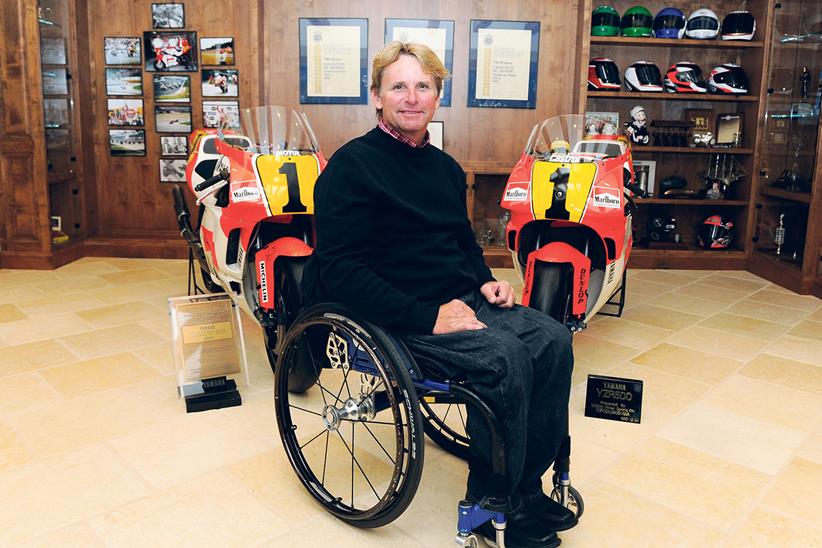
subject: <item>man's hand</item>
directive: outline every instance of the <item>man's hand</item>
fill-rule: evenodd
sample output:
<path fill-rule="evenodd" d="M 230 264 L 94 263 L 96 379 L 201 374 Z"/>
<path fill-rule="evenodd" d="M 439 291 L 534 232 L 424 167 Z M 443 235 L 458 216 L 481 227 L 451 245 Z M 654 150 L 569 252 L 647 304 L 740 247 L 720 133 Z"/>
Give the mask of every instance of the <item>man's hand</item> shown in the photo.
<path fill-rule="evenodd" d="M 474 311 L 462 301 L 455 299 L 440 306 L 435 325 L 433 330 L 433 334 L 443 334 L 469 330 L 476 330 L 488 327 L 476 318 Z"/>
<path fill-rule="evenodd" d="M 481 286 L 480 291 L 483 296 L 487 299 L 489 303 L 494 304 L 502 308 L 511 308 L 515 301 L 513 289 L 509 282 L 504 281 L 493 281 L 487 282 Z"/>

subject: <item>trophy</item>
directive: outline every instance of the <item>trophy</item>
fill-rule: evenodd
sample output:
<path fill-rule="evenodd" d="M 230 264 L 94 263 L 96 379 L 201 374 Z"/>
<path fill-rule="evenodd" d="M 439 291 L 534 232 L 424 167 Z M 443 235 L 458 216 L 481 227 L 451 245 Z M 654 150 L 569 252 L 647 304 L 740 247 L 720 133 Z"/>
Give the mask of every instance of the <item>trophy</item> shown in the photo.
<path fill-rule="evenodd" d="M 783 213 L 779 215 L 779 220 L 778 225 L 775 229 L 774 234 L 774 241 L 776 245 L 776 255 L 780 257 L 785 238 L 785 231 L 784 222 L 785 214 Z"/>

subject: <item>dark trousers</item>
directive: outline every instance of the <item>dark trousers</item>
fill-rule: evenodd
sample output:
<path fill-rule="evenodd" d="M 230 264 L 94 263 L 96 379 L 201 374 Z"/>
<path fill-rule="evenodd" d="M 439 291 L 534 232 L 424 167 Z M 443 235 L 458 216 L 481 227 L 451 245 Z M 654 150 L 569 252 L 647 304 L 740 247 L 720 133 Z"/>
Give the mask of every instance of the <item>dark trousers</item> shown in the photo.
<path fill-rule="evenodd" d="M 470 386 L 496 413 L 500 422 L 505 445 L 507 478 L 495 477 L 491 472 L 490 436 L 484 420 L 468 405 L 467 432 L 470 438 L 468 493 L 475 501 L 484 496 L 502 497 L 534 492 L 541 489 L 541 477 L 550 467 L 567 432 L 568 407 L 573 359 L 570 333 L 567 328 L 542 312 L 516 305 L 511 309 L 502 309 L 490 303 L 477 291 L 461 298 L 489 328 L 441 335 L 405 335 L 403 340 L 420 367 L 431 374 L 451 379 L 466 379 Z"/>

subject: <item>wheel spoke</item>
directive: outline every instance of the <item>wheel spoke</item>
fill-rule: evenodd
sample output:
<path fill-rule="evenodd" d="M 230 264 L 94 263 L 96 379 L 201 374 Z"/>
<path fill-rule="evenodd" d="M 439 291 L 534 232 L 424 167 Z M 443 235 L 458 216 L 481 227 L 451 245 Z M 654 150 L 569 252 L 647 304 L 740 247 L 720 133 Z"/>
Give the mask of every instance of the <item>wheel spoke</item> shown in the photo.
<path fill-rule="evenodd" d="M 377 443 L 389 459 L 393 465 L 397 465 L 395 461 L 388 452 L 383 445 L 373 433 L 368 426 L 368 423 L 364 422 L 362 424 L 368 432 Z"/>
<path fill-rule="evenodd" d="M 461 409 L 458 404 L 457 406 L 457 410 L 459 414 L 462 424 L 464 430 L 467 434 L 467 429 L 466 422 L 461 411 Z"/>
<path fill-rule="evenodd" d="M 323 429 L 317 434 L 304 444 L 299 446 L 301 450 L 304 448 L 316 439 L 320 437 L 323 433 L 324 432 L 329 432 L 325 429 Z"/>
<path fill-rule="evenodd" d="M 324 455 L 323 468 L 321 484 L 325 487 L 325 478 L 327 463 L 328 455 L 329 431 L 326 429 L 325 450 Z"/>
<path fill-rule="evenodd" d="M 337 433 L 341 440 L 352 457 L 352 462 L 356 464 L 357 467 L 360 471 L 364 478 L 371 488 L 378 500 L 381 498 L 379 495 L 358 461 L 338 430 Z M 352 503 L 351 507 L 353 508 L 353 495 L 352 498 Z M 352 491 L 353 489 L 353 478 L 352 480 Z M 352 468 L 353 470 L 353 463 Z"/>
<path fill-rule="evenodd" d="M 294 408 L 307 413 L 317 416 L 322 416 L 322 414 L 318 412 L 312 411 L 298 406 L 293 404 L 289 403 L 289 407 Z"/>
<path fill-rule="evenodd" d="M 317 361 L 314 355 L 312 347 L 308 339 L 306 330 L 302 334 L 304 340 L 308 347 L 308 350 L 312 365 L 314 366 L 314 370 L 317 371 L 317 377 L 314 383 L 320 388 L 324 406 L 327 406 L 328 404 L 325 397 L 325 391 L 333 395 L 331 392 L 325 389 L 320 381 L 322 367 L 317 367 Z"/>

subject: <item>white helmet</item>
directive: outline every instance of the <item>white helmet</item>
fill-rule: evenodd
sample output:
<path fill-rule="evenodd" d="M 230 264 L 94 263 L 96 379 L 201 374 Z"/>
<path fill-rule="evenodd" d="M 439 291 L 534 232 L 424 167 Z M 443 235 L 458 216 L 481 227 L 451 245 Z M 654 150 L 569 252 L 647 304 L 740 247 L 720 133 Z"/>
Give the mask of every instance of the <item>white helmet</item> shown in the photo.
<path fill-rule="evenodd" d="M 660 71 L 656 65 L 647 61 L 637 61 L 629 66 L 626 70 L 624 76 L 625 85 L 628 91 L 653 92 L 659 92 L 663 91 L 663 85 Z"/>
<path fill-rule="evenodd" d="M 720 28 L 719 19 L 713 11 L 706 8 L 693 11 L 688 18 L 685 29 L 685 34 L 687 38 L 698 39 L 714 39 L 718 36 Z"/>

